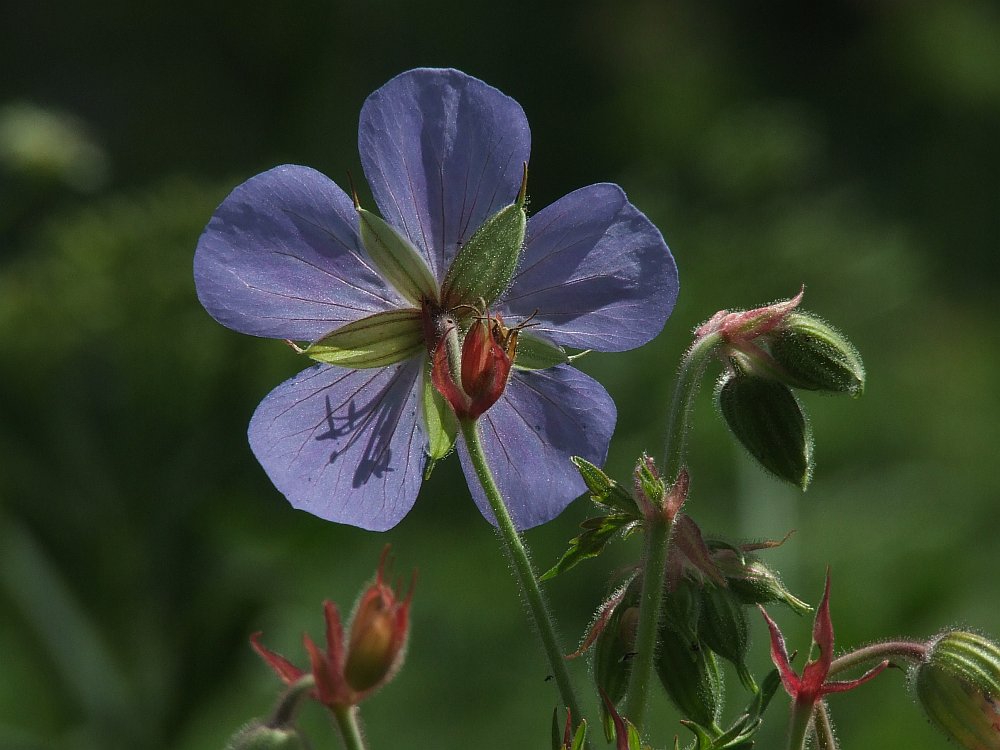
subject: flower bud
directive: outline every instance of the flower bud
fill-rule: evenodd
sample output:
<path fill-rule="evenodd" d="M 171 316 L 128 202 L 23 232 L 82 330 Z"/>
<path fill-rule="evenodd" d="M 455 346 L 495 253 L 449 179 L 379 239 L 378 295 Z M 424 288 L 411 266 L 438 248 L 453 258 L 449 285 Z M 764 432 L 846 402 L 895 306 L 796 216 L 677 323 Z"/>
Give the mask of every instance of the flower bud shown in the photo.
<path fill-rule="evenodd" d="M 383 553 L 376 580 L 361 596 L 352 619 L 348 650 L 343 677 L 351 689 L 361 694 L 368 694 L 389 681 L 402 664 L 408 633 L 408 618 L 411 594 L 401 601 L 397 592 L 383 581 L 386 553 Z"/>
<path fill-rule="evenodd" d="M 630 678 L 635 636 L 639 611 L 637 607 L 620 603 L 611 615 L 605 627 L 597 637 L 594 654 L 594 678 L 599 691 L 602 690 L 611 704 L 615 705 L 624 698 Z M 614 738 L 614 725 L 607 709 L 602 705 L 601 710 L 606 738 L 610 743 Z"/>
<path fill-rule="evenodd" d="M 786 385 L 772 379 L 745 374 L 737 370 L 726 374 L 720 382 L 716 392 L 719 408 L 731 432 L 764 469 L 804 490 L 808 485 L 812 470 L 812 437 L 810 428 L 798 401 Z"/>
<path fill-rule="evenodd" d="M 672 701 L 686 718 L 706 727 L 716 727 L 721 716 L 724 694 L 724 685 L 719 667 L 712 651 L 699 641 L 692 641 L 673 628 L 668 624 L 660 627 L 655 667 L 661 683 Z"/>
<path fill-rule="evenodd" d="M 226 743 L 225 750 L 305 750 L 308 745 L 298 728 L 281 726 L 275 727 L 269 726 L 259 721 L 254 721 L 245 726 Z"/>
<path fill-rule="evenodd" d="M 730 591 L 746 604 L 766 604 L 774 602 L 782 602 L 801 615 L 810 611 L 811 607 L 793 595 L 783 584 L 777 574 L 756 557 L 746 554 L 742 558 L 729 554 L 718 554 L 715 559 L 727 582 Z"/>
<path fill-rule="evenodd" d="M 743 604 L 732 591 L 707 584 L 702 590 L 701 599 L 701 613 L 698 632 L 702 642 L 720 656 L 733 663 L 741 682 L 748 691 L 757 692 L 757 686 L 745 662 L 749 646 L 749 627 Z"/>
<path fill-rule="evenodd" d="M 924 661 L 916 667 L 912 675 L 912 681 L 918 700 L 928 717 L 947 736 L 961 746 L 973 750 L 1000 750 L 1000 646 L 974 633 L 955 631 L 940 636 L 932 645 Z"/>
<path fill-rule="evenodd" d="M 781 327 L 770 336 L 768 342 L 771 356 L 783 370 L 783 380 L 792 387 L 836 393 L 847 393 L 857 397 L 864 391 L 865 373 L 860 356 L 852 344 L 837 330 L 823 321 L 807 313 L 796 311 L 786 317 Z"/>

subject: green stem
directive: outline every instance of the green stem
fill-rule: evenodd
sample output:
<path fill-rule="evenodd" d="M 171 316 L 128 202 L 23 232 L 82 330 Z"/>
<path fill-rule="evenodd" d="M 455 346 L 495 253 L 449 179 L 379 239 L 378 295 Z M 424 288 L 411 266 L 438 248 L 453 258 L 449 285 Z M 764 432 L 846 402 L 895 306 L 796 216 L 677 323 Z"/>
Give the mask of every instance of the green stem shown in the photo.
<path fill-rule="evenodd" d="M 575 724 L 579 724 L 583 717 L 556 634 L 554 625 L 537 581 L 537 577 L 523 542 L 515 526 L 486 460 L 482 445 L 476 420 L 462 419 L 461 424 L 462 431 L 474 469 L 497 521 L 497 526 L 505 551 L 513 565 L 515 575 L 523 600 L 527 603 L 532 621 L 537 631 L 564 704 L 570 710 Z"/>
<path fill-rule="evenodd" d="M 646 519 L 642 588 L 640 599 L 640 608 L 627 702 L 626 716 L 638 729 L 642 729 L 649 687 L 652 680 L 659 624 L 662 618 L 663 594 L 671 528 L 672 524 L 658 513 Z M 720 334 L 712 333 L 697 339 L 685 354 L 674 390 L 667 425 L 667 438 L 661 472 L 668 487 L 675 482 L 684 464 L 689 421 L 694 399 L 710 355 L 722 339 Z"/>
<path fill-rule="evenodd" d="M 308 698 L 310 693 L 315 687 L 315 680 L 313 674 L 306 674 L 289 686 L 279 699 L 267 722 L 267 726 L 274 728 L 286 727 L 292 725 L 304 701 Z"/>
<path fill-rule="evenodd" d="M 716 332 L 704 336 L 694 341 L 684 356 L 673 393 L 667 424 L 667 432 L 662 465 L 662 474 L 669 483 L 674 481 L 684 464 L 691 411 L 709 357 L 723 340 L 721 334 Z"/>
<path fill-rule="evenodd" d="M 791 706 L 787 750 L 805 750 L 808 731 L 813 712 L 814 704 L 810 702 L 793 700 Z"/>
<path fill-rule="evenodd" d="M 813 716 L 817 750 L 838 750 L 838 744 L 835 737 L 830 719 L 829 713 L 825 701 L 821 700 L 814 706 Z"/>
<path fill-rule="evenodd" d="M 828 674 L 832 676 L 867 662 L 898 658 L 915 663 L 923 661 L 927 653 L 927 645 L 921 642 L 901 641 L 887 641 L 889 642 L 876 643 L 860 648 L 839 657 L 832 662 Z"/>
<path fill-rule="evenodd" d="M 344 743 L 346 750 L 366 750 L 366 745 L 361 729 L 359 712 L 357 705 L 333 709 L 333 713 Z"/>

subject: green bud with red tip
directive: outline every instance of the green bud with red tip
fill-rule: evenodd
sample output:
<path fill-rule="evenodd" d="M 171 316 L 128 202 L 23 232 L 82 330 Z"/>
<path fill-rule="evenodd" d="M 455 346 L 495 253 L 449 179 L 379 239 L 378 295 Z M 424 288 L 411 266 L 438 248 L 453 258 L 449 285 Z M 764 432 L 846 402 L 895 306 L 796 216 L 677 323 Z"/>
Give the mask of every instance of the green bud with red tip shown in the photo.
<path fill-rule="evenodd" d="M 928 717 L 947 737 L 968 750 L 1000 750 L 1000 646 L 977 634 L 953 630 L 944 634 L 931 643 L 925 659 L 912 672 L 911 681 L 919 703 Z"/>

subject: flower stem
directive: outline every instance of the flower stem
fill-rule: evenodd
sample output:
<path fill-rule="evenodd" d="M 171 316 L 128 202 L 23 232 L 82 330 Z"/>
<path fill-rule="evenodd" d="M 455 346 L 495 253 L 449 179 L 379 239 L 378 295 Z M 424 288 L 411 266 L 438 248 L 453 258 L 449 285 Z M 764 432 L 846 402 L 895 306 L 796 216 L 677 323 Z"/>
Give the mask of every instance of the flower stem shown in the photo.
<path fill-rule="evenodd" d="M 306 674 L 289 686 L 279 699 L 267 722 L 268 727 L 285 727 L 293 724 L 296 716 L 301 706 L 315 686 L 315 677 L 311 674 Z"/>
<path fill-rule="evenodd" d="M 359 712 L 357 706 L 350 706 L 333 709 L 334 716 L 345 746 L 346 750 L 366 750 L 366 744 L 361 729 Z"/>
<path fill-rule="evenodd" d="M 839 750 L 839 746 L 836 740 L 829 714 L 825 701 L 821 700 L 814 706 L 813 716 L 817 750 Z"/>
<path fill-rule="evenodd" d="M 462 419 L 460 425 L 473 466 L 496 518 L 498 530 L 506 553 L 513 565 L 516 580 L 523 599 L 527 604 L 534 625 L 537 631 L 564 704 L 570 710 L 574 724 L 578 724 L 583 717 L 556 634 L 554 624 L 538 584 L 536 574 L 523 542 L 515 526 L 486 460 L 479 434 L 477 420 Z"/>
<path fill-rule="evenodd" d="M 675 480 L 684 464 L 686 451 L 690 417 L 695 397 L 710 356 L 722 341 L 721 333 L 715 332 L 696 339 L 684 355 L 673 394 L 667 424 L 667 432 L 662 465 L 662 474 L 669 483 Z"/>
<path fill-rule="evenodd" d="M 646 522 L 640 612 L 636 635 L 626 711 L 626 716 L 638 729 L 642 729 L 649 685 L 652 679 L 658 629 L 662 616 L 663 594 L 671 525 L 661 514 L 654 514 Z M 674 390 L 667 425 L 667 438 L 662 466 L 662 474 L 668 487 L 675 482 L 684 464 L 686 442 L 693 402 L 710 355 L 722 339 L 719 333 L 711 333 L 696 340 L 685 354 Z"/>
<path fill-rule="evenodd" d="M 845 654 L 834 660 L 831 664 L 828 675 L 832 676 L 867 662 L 898 658 L 914 663 L 922 661 L 926 656 L 928 649 L 926 643 L 907 641 L 889 641 L 880 643 L 874 643 Z"/>
<path fill-rule="evenodd" d="M 793 699 L 791 706 L 787 750 L 805 750 L 807 737 L 814 706 L 812 702 Z"/>

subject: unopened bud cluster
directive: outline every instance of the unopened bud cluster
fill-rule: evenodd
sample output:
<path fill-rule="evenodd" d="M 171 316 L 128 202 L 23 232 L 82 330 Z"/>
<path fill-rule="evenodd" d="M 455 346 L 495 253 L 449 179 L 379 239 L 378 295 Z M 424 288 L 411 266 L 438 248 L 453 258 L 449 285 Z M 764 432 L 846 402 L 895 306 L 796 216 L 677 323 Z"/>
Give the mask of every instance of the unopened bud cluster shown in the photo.
<path fill-rule="evenodd" d="M 805 489 L 810 480 L 813 466 L 813 440 L 807 417 L 792 389 L 797 389 L 858 396 L 863 392 L 865 379 L 864 367 L 856 349 L 839 331 L 813 315 L 798 309 L 802 292 L 794 298 L 745 312 L 720 312 L 697 330 L 699 337 L 714 334 L 720 337 L 719 352 L 728 365 L 717 386 L 716 397 L 720 411 L 730 430 L 760 465 L 778 477 Z"/>

